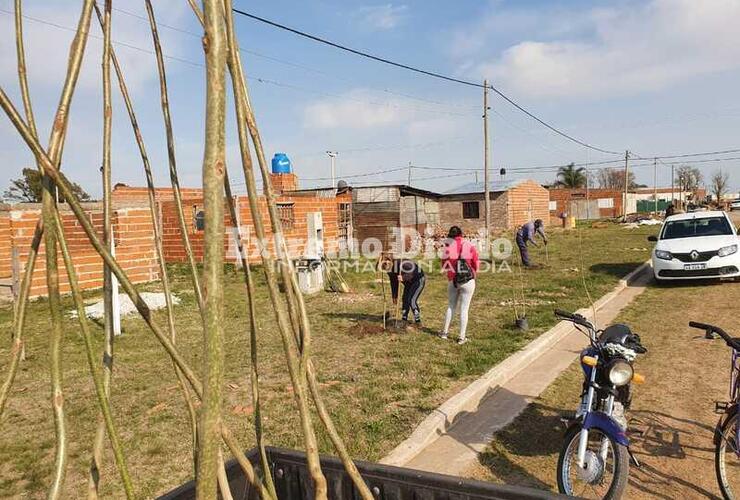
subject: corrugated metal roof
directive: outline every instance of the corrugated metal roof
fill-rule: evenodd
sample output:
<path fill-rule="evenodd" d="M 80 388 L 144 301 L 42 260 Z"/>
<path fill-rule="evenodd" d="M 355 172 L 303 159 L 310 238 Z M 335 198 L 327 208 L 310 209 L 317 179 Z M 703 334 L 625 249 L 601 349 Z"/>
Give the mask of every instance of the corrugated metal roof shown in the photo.
<path fill-rule="evenodd" d="M 469 182 L 444 193 L 450 195 L 455 194 L 475 194 L 482 193 L 485 191 L 483 182 Z M 517 179 L 503 182 L 497 182 L 489 181 L 489 190 L 492 192 L 500 192 L 507 191 L 527 181 L 526 179 Z"/>

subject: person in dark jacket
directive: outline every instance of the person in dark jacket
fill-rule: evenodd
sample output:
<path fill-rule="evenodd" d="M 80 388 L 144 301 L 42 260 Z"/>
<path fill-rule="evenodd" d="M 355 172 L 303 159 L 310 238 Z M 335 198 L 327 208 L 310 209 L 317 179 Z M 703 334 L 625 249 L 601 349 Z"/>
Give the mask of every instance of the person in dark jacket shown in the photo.
<path fill-rule="evenodd" d="M 415 325 L 421 325 L 421 316 L 419 303 L 419 299 L 424 289 L 426 280 L 424 273 L 418 263 L 409 259 L 395 259 L 388 255 L 384 255 L 382 268 L 388 273 L 390 282 L 392 299 L 395 305 L 399 298 L 399 284 L 403 283 L 403 292 L 401 296 L 401 312 L 403 321 L 408 321 L 410 311 L 413 315 Z"/>
<path fill-rule="evenodd" d="M 538 233 L 542 238 L 545 245 L 548 243 L 547 238 L 544 232 L 543 223 L 542 219 L 535 219 L 537 220 L 528 222 L 521 226 L 517 232 L 516 237 L 516 242 L 521 254 L 522 264 L 526 267 L 531 267 L 531 262 L 529 258 L 527 245 L 531 243 L 536 246 L 538 246 L 535 240 L 535 237 Z"/>

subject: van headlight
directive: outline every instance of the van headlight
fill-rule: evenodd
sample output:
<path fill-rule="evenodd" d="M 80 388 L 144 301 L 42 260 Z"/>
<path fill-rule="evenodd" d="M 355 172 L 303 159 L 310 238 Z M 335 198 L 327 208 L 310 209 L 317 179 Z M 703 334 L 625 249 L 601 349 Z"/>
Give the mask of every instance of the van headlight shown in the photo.
<path fill-rule="evenodd" d="M 723 257 L 728 256 L 734 254 L 738 251 L 738 247 L 737 243 L 732 245 L 720 248 L 718 252 L 719 257 Z"/>
<path fill-rule="evenodd" d="M 626 385 L 631 381 L 634 372 L 632 366 L 626 361 L 621 359 L 617 359 L 609 366 L 608 376 L 611 383 L 617 387 Z"/>
<path fill-rule="evenodd" d="M 672 260 L 673 258 L 671 252 L 663 250 L 657 250 L 656 248 L 655 252 L 655 256 L 660 259 L 665 260 Z"/>

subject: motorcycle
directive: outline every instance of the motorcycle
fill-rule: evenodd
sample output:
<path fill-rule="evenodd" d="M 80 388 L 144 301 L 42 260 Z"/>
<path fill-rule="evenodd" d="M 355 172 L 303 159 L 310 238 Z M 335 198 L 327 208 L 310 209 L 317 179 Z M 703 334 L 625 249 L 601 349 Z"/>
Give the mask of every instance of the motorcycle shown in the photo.
<path fill-rule="evenodd" d="M 584 374 L 583 389 L 579 409 L 571 417 L 563 419 L 567 426 L 563 446 L 558 459 L 557 480 L 560 493 L 584 498 L 619 499 L 626 489 L 631 461 L 639 468 L 639 463 L 630 451 L 625 412 L 631 404 L 631 383 L 644 383 L 644 377 L 634 372 L 633 363 L 638 354 L 644 354 L 648 350 L 641 344 L 640 337 L 623 324 L 616 324 L 599 331 L 583 316 L 556 309 L 555 314 L 558 318 L 569 321 L 589 338 L 591 345 L 580 353 L 580 361 Z"/>

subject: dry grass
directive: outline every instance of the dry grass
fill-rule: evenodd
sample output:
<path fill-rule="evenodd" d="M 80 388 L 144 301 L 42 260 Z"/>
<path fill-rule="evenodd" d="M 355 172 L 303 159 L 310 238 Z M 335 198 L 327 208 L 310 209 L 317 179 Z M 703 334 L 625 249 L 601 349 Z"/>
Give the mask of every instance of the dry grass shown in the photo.
<path fill-rule="evenodd" d="M 637 361 L 637 370 L 647 376 L 647 384 L 636 386 L 630 424 L 634 451 L 643 465 L 642 469 L 631 468 L 629 498 L 718 498 L 720 494 L 715 480 L 712 435 L 718 417 L 713 413 L 714 401 L 727 399 L 729 350 L 721 340 L 710 342 L 695 338 L 703 333 L 687 327 L 688 320 L 703 321 L 720 325 L 729 331 L 740 332 L 740 320 L 734 306 L 740 299 L 740 283 L 719 284 L 694 284 L 679 286 L 657 286 L 649 289 L 621 314 L 617 320 L 628 324 L 641 335 L 649 353 Z M 510 425 L 497 434 L 488 451 L 481 455 L 480 464 L 469 474 L 480 479 L 556 490 L 556 465 L 564 429 L 558 418 L 562 412 L 574 409 L 578 402 L 582 377 L 577 362 L 550 386 L 547 391 Z"/>
<path fill-rule="evenodd" d="M 531 331 L 523 334 L 512 329 L 513 311 L 499 303 L 514 298 L 513 287 L 521 284 L 508 273 L 482 275 L 479 280 L 469 326 L 470 342 L 462 348 L 420 332 L 383 332 L 380 328 L 382 305 L 381 290 L 372 273 L 347 274 L 346 278 L 356 295 L 344 296 L 322 293 L 306 298 L 314 331 L 313 352 L 328 406 L 353 456 L 377 461 L 412 431 L 421 419 L 459 388 L 518 349 L 553 324 L 552 305 L 544 303 L 528 308 Z M 117 340 L 112 402 L 138 495 L 149 498 L 185 481 L 191 476 L 190 451 L 185 409 L 167 357 L 139 318 L 123 319 L 124 336 Z M 3 420 L 0 436 L 0 497 L 43 498 L 53 462 L 53 428 L 49 405 L 48 342 L 48 317 L 45 300 L 32 303 L 26 335 L 28 360 L 23 363 Z M 549 267 L 524 274 L 526 289 L 543 303 L 554 299 L 561 307 L 573 309 L 587 305 L 580 279 L 579 238 L 582 242 L 588 284 L 595 298 L 603 294 L 621 277 L 647 258 L 648 250 L 628 250 L 647 247 L 645 237 L 655 229 L 626 230 L 615 227 L 552 234 Z M 64 347 L 66 403 L 70 437 L 70 462 L 65 494 L 72 499 L 83 489 L 90 454 L 90 436 L 97 423 L 97 408 L 83 353 L 83 343 L 74 320 L 66 318 Z M 259 278 L 260 349 L 266 435 L 269 444 L 301 448 L 302 444 L 280 340 L 263 283 Z M 246 449 L 254 443 L 247 373 L 249 350 L 242 276 L 232 268 L 226 275 L 226 362 L 225 417 Z M 184 269 L 173 265 L 173 288 L 183 301 L 176 309 L 178 343 L 193 367 L 200 368 L 202 331 L 196 305 Z M 421 303 L 427 334 L 440 330 L 446 302 L 446 278 L 436 273 L 429 277 Z M 120 485 L 109 454 L 102 470 L 103 495 L 120 497 Z M 10 331 L 12 310 L 8 305 L 0 305 L 0 329 Z M 332 452 L 327 436 L 319 434 L 321 451 Z M 0 371 L 6 369 L 8 345 L 0 353 Z M 544 253 L 534 250 L 534 258 L 544 261 Z M 155 283 L 142 288 L 155 291 Z M 156 318 L 164 323 L 161 311 Z"/>

